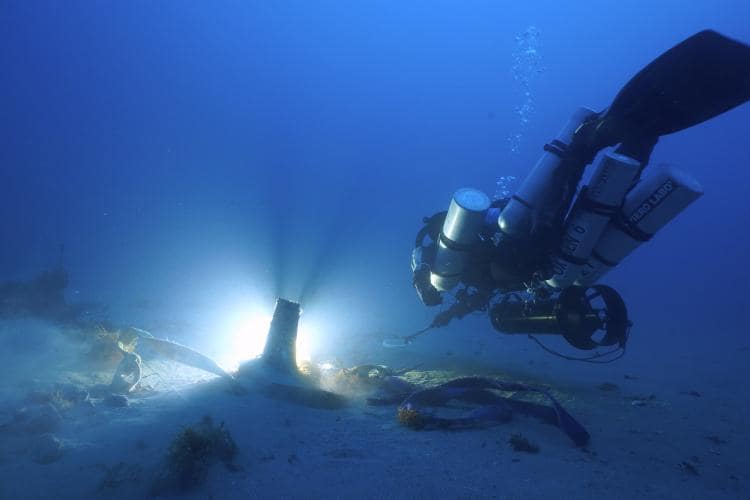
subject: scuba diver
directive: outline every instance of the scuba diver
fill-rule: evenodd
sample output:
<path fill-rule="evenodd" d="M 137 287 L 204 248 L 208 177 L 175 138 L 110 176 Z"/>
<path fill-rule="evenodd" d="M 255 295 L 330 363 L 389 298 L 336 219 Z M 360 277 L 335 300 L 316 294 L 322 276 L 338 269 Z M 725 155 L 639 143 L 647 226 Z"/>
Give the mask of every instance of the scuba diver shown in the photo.
<path fill-rule="evenodd" d="M 614 289 L 597 283 L 600 278 L 702 194 L 702 186 L 689 175 L 671 166 L 640 177 L 659 138 L 706 121 L 750 100 L 750 47 L 708 29 L 686 39 L 647 65 L 621 89 L 610 106 L 599 113 L 585 108 L 578 109 L 555 139 L 543 147 L 545 152 L 512 197 L 493 201 L 476 189 L 460 189 L 454 194 L 448 210 L 424 219 L 424 227 L 418 232 L 412 256 L 413 284 L 421 301 L 428 306 L 442 305 L 445 294 L 452 296 L 452 304 L 436 316 L 427 328 L 385 346 L 405 345 L 424 332 L 476 311 L 488 312 L 494 328 L 505 333 L 525 333 L 550 352 L 568 359 L 607 363 L 623 356 L 631 324 L 623 300 Z M 594 350 L 601 346 L 615 346 L 580 357 L 565 356 L 546 347 L 531 334 L 561 334 L 575 349 Z M 585 169 L 604 149 L 614 147 L 603 154 L 586 187 L 578 188 Z"/>

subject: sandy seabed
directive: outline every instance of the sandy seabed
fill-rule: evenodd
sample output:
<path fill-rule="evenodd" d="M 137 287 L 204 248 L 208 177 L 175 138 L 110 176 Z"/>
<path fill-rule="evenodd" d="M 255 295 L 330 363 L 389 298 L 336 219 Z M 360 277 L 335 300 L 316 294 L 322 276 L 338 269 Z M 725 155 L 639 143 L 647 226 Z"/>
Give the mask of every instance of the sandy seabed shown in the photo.
<path fill-rule="evenodd" d="M 464 431 L 414 431 L 398 424 L 393 406 L 369 406 L 358 397 L 343 409 L 329 410 L 306 407 L 258 393 L 251 387 L 239 392 L 224 380 L 208 378 L 192 384 L 172 382 L 158 390 L 132 394 L 126 406 L 116 406 L 99 399 L 61 410 L 59 422 L 41 422 L 39 428 L 14 424 L 40 390 L 61 382 L 81 387 L 107 376 L 75 369 L 76 349 L 71 343 L 38 341 L 56 333 L 56 326 L 30 321 L 0 321 L 0 333 L 14 341 L 6 344 L 6 377 L 0 402 L 0 499 L 167 498 L 178 494 L 153 491 L 154 479 L 162 469 L 167 451 L 177 433 L 208 415 L 231 433 L 239 451 L 231 463 L 213 462 L 202 484 L 178 495 L 185 498 L 483 498 L 526 499 L 559 498 L 584 499 L 616 498 L 707 499 L 750 497 L 749 420 L 747 346 L 735 346 L 713 355 L 711 350 L 656 359 L 650 352 L 629 352 L 626 359 L 612 366 L 580 368 L 531 349 L 508 359 L 474 359 L 468 354 L 419 351 L 373 352 L 371 362 L 407 365 L 419 360 L 420 370 L 443 369 L 459 375 L 480 374 L 550 385 L 568 411 L 588 429 L 592 437 L 588 446 L 578 449 L 559 429 L 519 415 L 510 422 L 490 428 Z M 507 442 L 513 433 L 520 433 L 541 448 L 535 453 L 516 452 Z M 40 460 L 40 435 L 52 434 L 61 449 Z M 14 332 L 37 332 L 25 336 L 21 343 Z"/>

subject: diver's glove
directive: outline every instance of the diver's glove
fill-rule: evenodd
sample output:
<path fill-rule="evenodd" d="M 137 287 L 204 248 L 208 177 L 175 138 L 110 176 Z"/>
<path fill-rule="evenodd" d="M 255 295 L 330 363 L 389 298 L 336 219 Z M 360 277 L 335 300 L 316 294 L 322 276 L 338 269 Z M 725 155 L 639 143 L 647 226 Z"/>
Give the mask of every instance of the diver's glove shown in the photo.
<path fill-rule="evenodd" d="M 486 311 L 490 295 L 479 291 L 474 291 L 470 292 L 465 288 L 457 291 L 455 295 L 457 301 L 448 308 L 436 315 L 430 325 L 430 328 L 438 328 L 448 325 L 454 319 L 459 319 L 471 313 L 479 311 Z"/>

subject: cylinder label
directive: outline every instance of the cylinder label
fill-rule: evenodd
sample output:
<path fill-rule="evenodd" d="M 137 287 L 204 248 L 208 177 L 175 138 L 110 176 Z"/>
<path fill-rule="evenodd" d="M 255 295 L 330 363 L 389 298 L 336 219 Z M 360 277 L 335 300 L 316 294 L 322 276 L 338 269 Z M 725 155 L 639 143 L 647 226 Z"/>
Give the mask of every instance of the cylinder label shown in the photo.
<path fill-rule="evenodd" d="M 672 179 L 667 179 L 664 183 L 635 210 L 631 214 L 628 218 L 628 221 L 632 224 L 636 225 L 647 215 L 667 198 L 675 189 L 677 187 Z"/>

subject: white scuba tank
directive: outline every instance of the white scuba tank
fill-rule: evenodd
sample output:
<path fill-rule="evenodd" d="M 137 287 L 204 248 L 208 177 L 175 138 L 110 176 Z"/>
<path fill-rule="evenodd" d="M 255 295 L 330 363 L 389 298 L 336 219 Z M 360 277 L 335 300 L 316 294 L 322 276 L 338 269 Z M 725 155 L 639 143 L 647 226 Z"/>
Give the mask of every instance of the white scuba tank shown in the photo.
<path fill-rule="evenodd" d="M 581 106 L 572 116 L 568 122 L 551 143 L 545 146 L 545 153 L 539 160 L 500 214 L 498 224 L 501 231 L 510 237 L 524 237 L 530 234 L 535 218 L 542 214 L 547 213 L 550 209 L 548 200 L 556 200 L 555 196 L 549 195 L 560 189 L 554 178 L 557 169 L 562 161 L 562 155 L 569 146 L 576 131 L 587 119 L 596 113 L 592 110 Z"/>
<path fill-rule="evenodd" d="M 703 189 L 696 179 L 687 173 L 673 166 L 662 166 L 640 182 L 627 194 L 619 217 L 615 217 L 607 226 L 602 236 L 595 246 L 590 259 L 582 269 L 581 274 L 575 284 L 582 286 L 591 286 L 644 242 L 648 240 L 657 232 L 703 194 Z"/>
<path fill-rule="evenodd" d="M 639 172 L 641 164 L 636 160 L 626 156 L 612 152 L 607 152 L 595 169 L 590 182 L 581 192 L 565 224 L 565 230 L 560 250 L 552 259 L 553 276 L 545 282 L 555 288 L 566 288 L 575 282 L 589 258 L 595 245 L 602 235 L 610 220 L 620 207 L 627 191 L 633 184 Z"/>
<path fill-rule="evenodd" d="M 484 223 L 485 215 L 491 203 L 489 197 L 481 191 L 470 188 L 463 188 L 455 192 L 451 201 L 437 244 L 435 259 L 430 272 L 430 282 L 438 291 L 448 291 L 458 284 L 465 270 L 470 248 L 479 241 L 479 234 Z"/>

